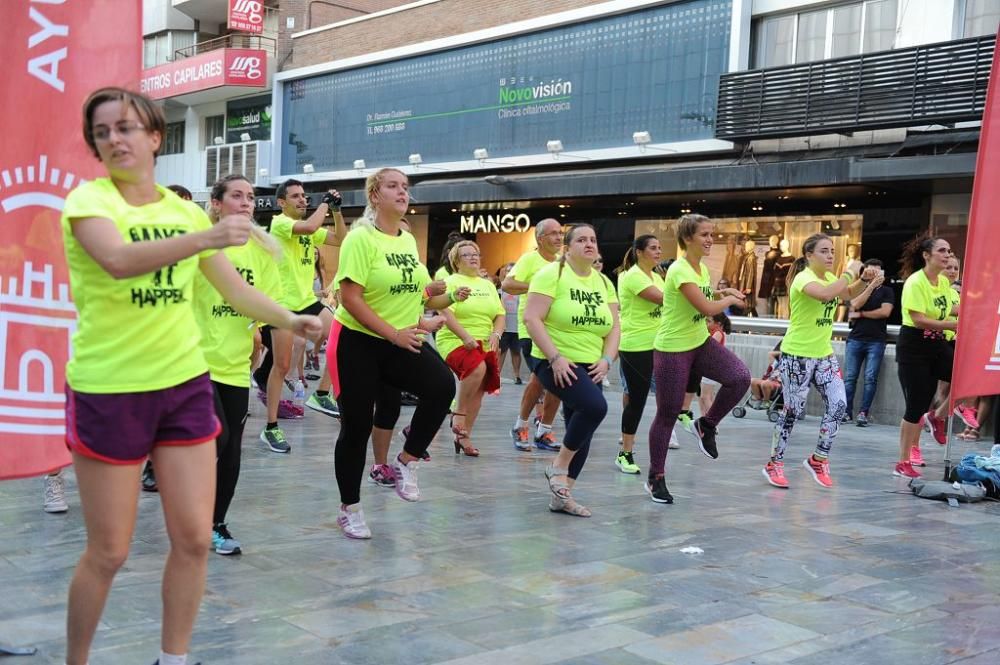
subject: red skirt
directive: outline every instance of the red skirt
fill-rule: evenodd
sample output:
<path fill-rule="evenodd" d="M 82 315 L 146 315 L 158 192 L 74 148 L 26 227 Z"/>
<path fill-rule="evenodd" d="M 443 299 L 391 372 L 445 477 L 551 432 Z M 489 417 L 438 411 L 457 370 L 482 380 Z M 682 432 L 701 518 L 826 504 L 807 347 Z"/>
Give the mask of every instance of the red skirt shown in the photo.
<path fill-rule="evenodd" d="M 501 384 L 497 353 L 483 349 L 482 341 L 477 341 L 477 347 L 471 350 L 461 346 L 452 351 L 446 358 L 446 363 L 453 371 L 460 380 L 464 379 L 482 363 L 486 363 L 486 373 L 483 380 L 482 388 L 484 392 L 492 394 L 499 391 Z"/>

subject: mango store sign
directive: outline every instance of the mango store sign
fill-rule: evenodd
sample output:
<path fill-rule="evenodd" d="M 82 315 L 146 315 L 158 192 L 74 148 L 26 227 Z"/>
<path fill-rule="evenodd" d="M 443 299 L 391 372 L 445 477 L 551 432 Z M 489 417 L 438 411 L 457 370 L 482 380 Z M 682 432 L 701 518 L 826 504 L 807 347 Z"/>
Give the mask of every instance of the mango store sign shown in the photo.
<path fill-rule="evenodd" d="M 141 92 L 154 99 L 162 99 L 223 86 L 266 87 L 266 51 L 258 49 L 227 49 L 216 50 L 144 70 L 140 86 Z"/>
<path fill-rule="evenodd" d="M 490 213 L 486 214 L 476 214 L 462 215 L 460 219 L 460 233 L 511 233 L 528 231 L 531 227 L 531 219 L 526 213 L 515 214 L 505 213 Z"/>

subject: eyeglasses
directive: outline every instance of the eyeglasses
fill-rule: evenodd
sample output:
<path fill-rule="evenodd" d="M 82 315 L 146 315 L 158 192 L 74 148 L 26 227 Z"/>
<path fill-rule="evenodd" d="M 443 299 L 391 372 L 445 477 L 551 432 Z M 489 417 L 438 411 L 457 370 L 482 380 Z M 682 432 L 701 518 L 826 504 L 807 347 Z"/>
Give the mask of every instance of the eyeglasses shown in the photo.
<path fill-rule="evenodd" d="M 124 121 L 115 124 L 113 128 L 102 125 L 92 128 L 92 135 L 95 141 L 104 142 L 110 140 L 112 129 L 121 137 L 126 138 L 130 136 L 134 132 L 147 129 L 143 124 L 136 122 L 128 122 Z"/>
<path fill-rule="evenodd" d="M 482 255 L 479 253 L 464 253 L 459 255 L 460 258 L 465 259 L 478 258 Z"/>

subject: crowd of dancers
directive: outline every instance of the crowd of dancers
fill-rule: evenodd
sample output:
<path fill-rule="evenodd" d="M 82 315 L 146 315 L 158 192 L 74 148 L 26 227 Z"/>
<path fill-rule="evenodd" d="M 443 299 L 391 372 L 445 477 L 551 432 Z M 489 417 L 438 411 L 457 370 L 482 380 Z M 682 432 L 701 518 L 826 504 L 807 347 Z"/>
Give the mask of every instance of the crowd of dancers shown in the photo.
<path fill-rule="evenodd" d="M 235 493 L 257 336 L 267 350 L 252 375 L 268 408 L 261 440 L 275 454 L 293 450 L 278 423 L 282 393 L 299 338 L 326 352 L 320 382 L 305 406 L 339 420 L 333 464 L 341 502 L 337 523 L 350 539 L 372 538 L 360 500 L 363 480 L 391 487 L 405 501 L 419 501 L 418 467 L 446 419 L 456 454 L 478 457 L 473 437 L 484 396 L 499 389 L 501 355 L 522 356 L 530 372 L 510 435 L 517 450 L 536 448 L 554 453 L 545 473 L 550 511 L 588 518 L 592 512 L 574 495 L 594 437 L 609 409 L 602 387 L 618 361 L 625 392 L 617 466 L 623 473 L 642 473 L 635 457 L 636 436 L 651 391 L 655 396 L 645 488 L 654 503 L 673 503 L 666 481 L 668 450 L 676 445 L 675 426 L 685 427 L 706 457 L 719 458 L 718 424 L 746 398 L 752 376 L 743 361 L 725 346 L 726 310 L 744 305 L 744 293 L 726 286 L 714 289 L 704 259 L 712 253 L 714 223 L 702 214 L 684 214 L 676 227 L 681 256 L 662 271 L 660 241 L 650 234 L 636 237 L 614 283 L 602 272 L 595 228 L 543 219 L 533 230 L 537 246 L 501 272 L 500 286 L 483 276 L 480 247 L 456 237 L 432 279 L 404 217 L 410 206 L 409 181 L 399 169 L 383 168 L 366 178 L 366 212 L 350 225 L 340 213 L 340 193 L 330 190 L 311 214 L 302 182 L 286 181 L 276 192 L 281 211 L 266 232 L 253 222 L 254 188 L 243 175 L 226 176 L 212 188 L 208 213 L 154 182 L 154 164 L 165 130 L 164 116 L 151 100 L 119 88 L 93 92 L 84 106 L 84 139 L 108 173 L 75 189 L 67 199 L 61 223 L 79 323 L 67 372 L 67 443 L 72 453 L 88 540 L 68 592 L 67 665 L 84 665 L 115 574 L 127 557 L 136 518 L 140 468 L 151 460 L 170 541 L 163 582 L 162 665 L 184 665 L 206 578 L 207 553 L 234 554 L 242 550 L 225 523 Z M 775 488 L 789 488 L 783 467 L 790 435 L 813 388 L 825 404 L 816 447 L 801 463 L 820 487 L 834 487 L 830 457 L 840 424 L 849 412 L 845 386 L 831 342 L 836 304 L 877 291 L 885 276 L 874 264 L 835 275 L 832 238 L 817 233 L 807 239 L 789 277 L 790 321 L 777 356 L 776 383 L 754 381 L 754 399 L 784 396 L 762 474 Z M 895 474 L 915 478 L 912 451 L 938 382 L 951 379 L 951 341 L 960 304 L 944 272 L 953 253 L 945 239 L 921 236 L 904 249 L 903 325 L 896 354 L 906 407 Z M 318 296 L 313 287 L 317 245 L 340 246 L 339 266 Z M 417 399 L 400 452 L 389 460 L 389 443 L 397 427 L 404 392 Z M 695 419 L 689 405 L 702 382 L 712 393 Z M 560 443 L 552 428 L 561 403 L 566 428 Z M 372 439 L 375 465 L 366 470 L 368 439 Z"/>

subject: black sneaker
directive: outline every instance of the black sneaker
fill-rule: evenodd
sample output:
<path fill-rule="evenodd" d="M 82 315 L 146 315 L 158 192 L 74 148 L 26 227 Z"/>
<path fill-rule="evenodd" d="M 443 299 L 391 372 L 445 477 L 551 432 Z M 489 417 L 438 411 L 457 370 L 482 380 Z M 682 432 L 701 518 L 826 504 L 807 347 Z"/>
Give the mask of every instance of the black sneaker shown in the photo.
<path fill-rule="evenodd" d="M 148 492 L 158 492 L 158 488 L 152 463 L 151 461 L 147 460 L 142 473 L 141 484 L 142 490 Z"/>
<path fill-rule="evenodd" d="M 850 413 L 845 413 L 841 419 L 841 423 L 844 424 L 851 422 L 853 419 Z M 860 413 L 859 416 L 860 418 Z"/>
<path fill-rule="evenodd" d="M 705 421 L 704 416 L 695 421 L 695 429 L 699 438 L 699 446 L 702 452 L 708 457 L 712 459 L 717 459 L 719 455 L 717 449 L 715 437 L 717 428 Z"/>
<path fill-rule="evenodd" d="M 862 411 L 858 415 L 856 419 L 856 427 L 867 427 L 869 424 L 868 414 Z"/>
<path fill-rule="evenodd" d="M 654 479 L 649 477 L 644 485 L 645 490 L 650 494 L 652 501 L 665 504 L 673 504 L 673 497 L 669 492 L 665 483 L 665 478 L 662 476 Z"/>

